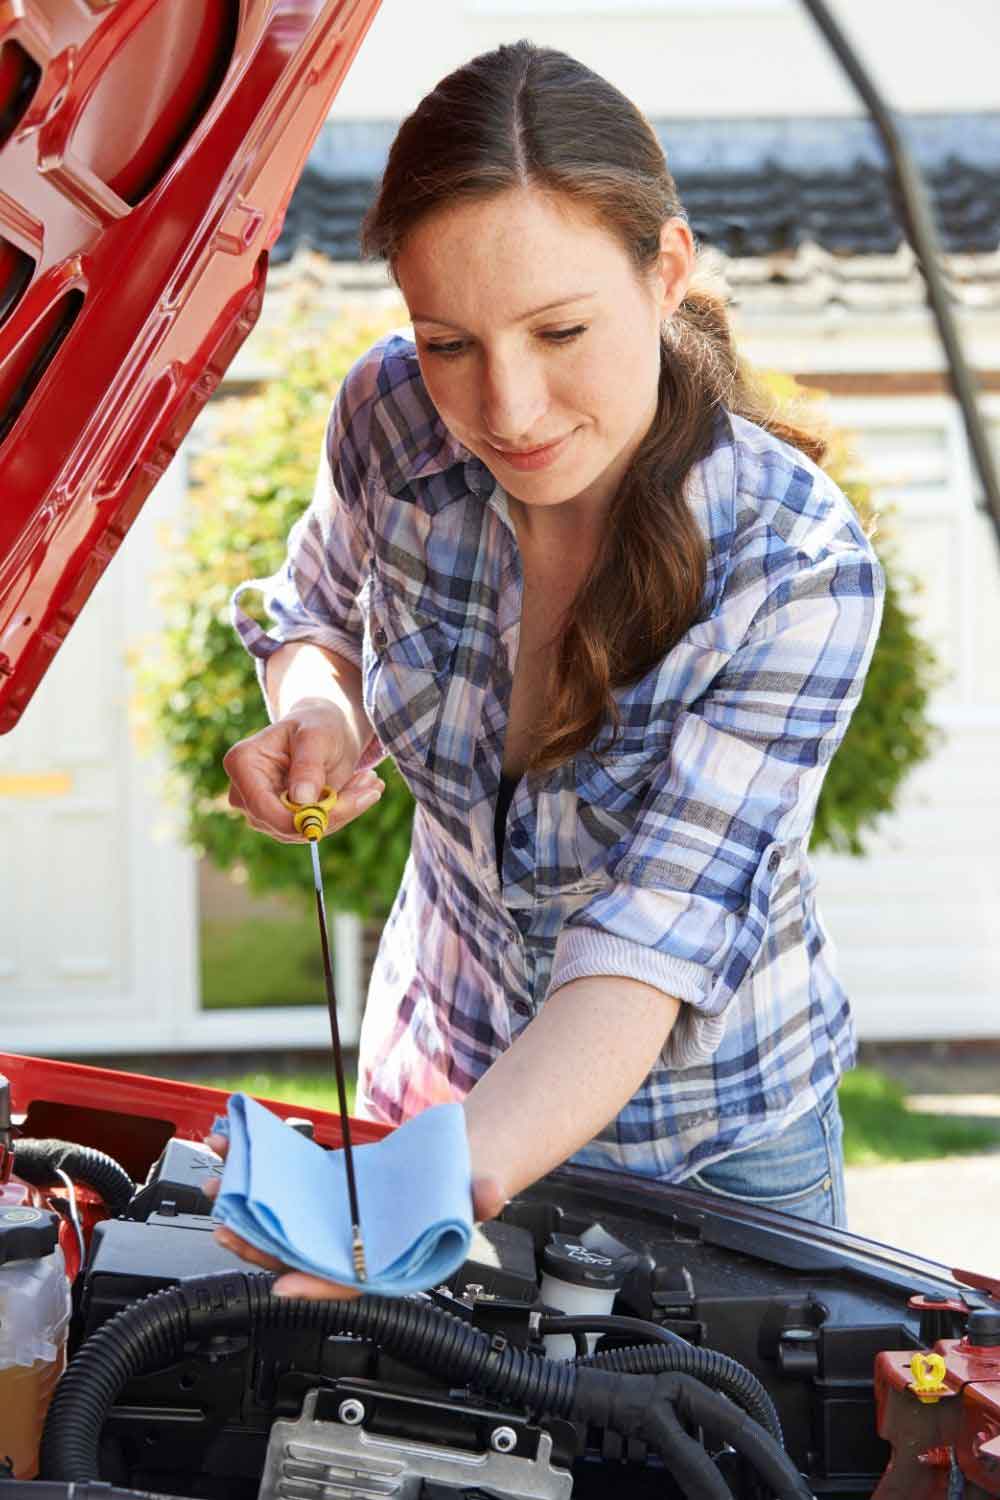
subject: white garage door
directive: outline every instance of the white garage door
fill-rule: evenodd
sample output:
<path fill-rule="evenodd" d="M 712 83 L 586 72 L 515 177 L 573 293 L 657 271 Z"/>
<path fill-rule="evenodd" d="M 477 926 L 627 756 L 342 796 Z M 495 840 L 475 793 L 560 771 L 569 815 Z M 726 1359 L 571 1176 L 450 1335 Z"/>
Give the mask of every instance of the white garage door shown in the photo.
<path fill-rule="evenodd" d="M 855 431 L 864 467 L 894 511 L 885 521 L 896 543 L 901 566 L 914 574 L 921 588 L 909 599 L 949 676 L 934 699 L 934 716 L 945 736 L 941 749 L 908 782 L 897 812 L 871 841 L 868 860 L 815 855 L 821 914 L 838 948 L 840 973 L 852 999 L 862 1039 L 1000 1037 L 1000 548 L 978 496 L 955 403 L 942 398 L 830 402 L 835 421 Z M 1000 438 L 1000 410 L 992 404 L 993 433 Z"/>

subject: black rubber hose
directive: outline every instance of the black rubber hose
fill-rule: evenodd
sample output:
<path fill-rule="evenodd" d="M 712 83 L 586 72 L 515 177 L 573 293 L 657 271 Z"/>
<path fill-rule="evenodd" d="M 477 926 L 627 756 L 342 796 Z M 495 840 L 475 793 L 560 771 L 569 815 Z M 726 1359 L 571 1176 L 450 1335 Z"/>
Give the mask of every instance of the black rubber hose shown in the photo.
<path fill-rule="evenodd" d="M 763 1482 L 781 1500 L 815 1500 L 799 1472 L 774 1439 L 747 1415 L 719 1393 L 711 1390 L 692 1376 L 671 1372 L 655 1376 L 629 1375 L 624 1380 L 613 1372 L 578 1366 L 574 1408 L 575 1417 L 629 1436 L 637 1436 L 658 1446 L 663 1441 L 669 1441 L 657 1416 L 660 1407 L 670 1404 L 687 1423 L 703 1427 L 712 1438 L 728 1443 L 749 1462 Z"/>
<path fill-rule="evenodd" d="M 574 1331 L 618 1333 L 634 1338 L 644 1338 L 649 1342 L 689 1349 L 696 1347 L 680 1335 L 647 1320 L 617 1315 L 570 1315 L 555 1314 L 543 1316 L 539 1323 L 541 1333 L 570 1333 Z"/>
<path fill-rule="evenodd" d="M 750 1370 L 734 1359 L 718 1351 L 687 1345 L 683 1348 L 658 1344 L 648 1344 L 629 1348 L 601 1351 L 576 1362 L 578 1367 L 585 1366 L 627 1373 L 657 1374 L 661 1372 L 677 1372 L 693 1376 L 712 1388 L 722 1391 L 778 1441 L 783 1444 L 783 1435 L 777 1411 L 766 1389 Z"/>
<path fill-rule="evenodd" d="M 97 1476 L 99 1436 L 111 1407 L 130 1379 L 142 1372 L 163 1367 L 181 1357 L 186 1341 L 224 1332 L 254 1335 L 261 1329 L 317 1329 L 369 1338 L 404 1359 L 416 1359 L 430 1370 L 536 1410 L 571 1417 L 576 1374 L 573 1361 L 553 1362 L 468 1325 L 464 1320 L 424 1302 L 369 1295 L 353 1301 L 272 1298 L 270 1291 L 273 1276 L 236 1271 L 185 1279 L 175 1287 L 150 1294 L 110 1318 L 81 1347 L 57 1386 L 43 1431 L 40 1472 L 45 1479 L 80 1480 Z M 636 1379 L 607 1374 L 608 1380 Z"/>
<path fill-rule="evenodd" d="M 81 1347 L 57 1386 L 42 1437 L 41 1476 L 46 1479 L 85 1480 L 97 1475 L 99 1438 L 108 1413 L 130 1378 L 180 1359 L 187 1342 L 222 1333 L 250 1334 L 266 1329 L 308 1329 L 367 1337 L 401 1358 L 417 1360 L 431 1371 L 540 1413 L 592 1421 L 625 1435 L 642 1434 L 654 1404 L 685 1399 L 685 1413 L 692 1421 L 719 1433 L 750 1461 L 783 1500 L 804 1500 L 797 1473 L 772 1437 L 724 1397 L 685 1374 L 629 1374 L 547 1359 L 512 1345 L 500 1335 L 489 1335 L 429 1303 L 369 1295 L 353 1301 L 276 1298 L 271 1295 L 272 1275 L 236 1271 L 191 1278 L 130 1305 L 103 1324 Z"/>
<path fill-rule="evenodd" d="M 698 1441 L 685 1432 L 672 1405 L 664 1401 L 650 1414 L 645 1435 L 649 1443 L 659 1451 L 671 1475 L 680 1486 L 687 1500 L 733 1500 L 732 1491 L 710 1456 Z"/>
<path fill-rule="evenodd" d="M 19 1177 L 35 1186 L 42 1187 L 58 1185 L 57 1171 L 61 1169 L 71 1178 L 99 1191 L 113 1215 L 122 1212 L 136 1191 L 134 1182 L 117 1161 L 108 1155 L 95 1149 L 56 1139 L 20 1138 L 14 1144 L 14 1170 Z"/>
<path fill-rule="evenodd" d="M 673 1374 L 665 1378 L 678 1382 L 679 1389 L 673 1400 L 679 1415 L 703 1427 L 717 1438 L 728 1443 L 749 1462 L 766 1486 L 770 1486 L 779 1500 L 814 1500 L 811 1489 L 782 1447 L 760 1425 L 719 1395 L 685 1374 Z"/>
<path fill-rule="evenodd" d="M 177 1500 L 175 1497 L 114 1487 L 101 1481 L 77 1483 L 26 1481 L 0 1479 L 0 1500 Z"/>

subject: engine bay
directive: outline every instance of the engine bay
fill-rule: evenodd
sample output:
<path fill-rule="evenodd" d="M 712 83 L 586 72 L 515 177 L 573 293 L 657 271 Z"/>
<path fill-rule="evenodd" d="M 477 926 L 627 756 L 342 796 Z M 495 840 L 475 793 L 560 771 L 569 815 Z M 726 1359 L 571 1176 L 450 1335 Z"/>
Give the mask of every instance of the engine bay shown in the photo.
<path fill-rule="evenodd" d="M 8 1180 L 59 1221 L 71 1293 L 66 1365 L 45 1414 L 37 1476 L 0 1480 L 0 1496 L 147 1494 L 249 1500 L 376 1496 L 569 1500 L 614 1496 L 809 1497 L 1000 1495 L 1000 1410 L 989 1394 L 1000 1390 L 1000 1287 L 840 1231 L 685 1189 L 592 1169 L 563 1167 L 510 1202 L 499 1217 L 476 1227 L 469 1258 L 450 1281 L 412 1297 L 313 1302 L 271 1296 L 271 1279 L 215 1242 L 204 1184 L 222 1163 L 202 1142 L 171 1134 L 138 1182 L 114 1158 L 82 1141 L 36 1140 L 15 1137 Z M 0 1466 L 6 1419 L 0 1406 Z"/>

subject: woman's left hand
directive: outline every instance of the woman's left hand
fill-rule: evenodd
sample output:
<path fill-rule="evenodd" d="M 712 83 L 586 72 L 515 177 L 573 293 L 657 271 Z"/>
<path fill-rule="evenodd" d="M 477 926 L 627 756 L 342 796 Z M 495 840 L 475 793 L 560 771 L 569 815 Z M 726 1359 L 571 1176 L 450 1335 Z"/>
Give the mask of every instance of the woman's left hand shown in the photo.
<path fill-rule="evenodd" d="M 331 1299 L 350 1300 L 362 1296 L 362 1289 L 342 1285 L 329 1280 L 291 1269 L 274 1257 L 261 1251 L 227 1228 L 220 1226 L 213 1229 L 213 1237 L 225 1248 L 263 1269 L 288 1273 L 281 1276 L 273 1283 L 272 1290 L 276 1295 L 317 1300 Z M 501 1185 L 493 1176 L 476 1179 L 473 1183 L 473 1206 L 476 1223 L 493 1218 L 501 1211 L 506 1201 Z M 210 1134 L 205 1137 L 205 1144 L 224 1158 L 228 1149 L 226 1137 Z M 208 1197 L 214 1198 L 221 1187 L 221 1177 L 216 1177 L 205 1183 L 203 1190 Z"/>

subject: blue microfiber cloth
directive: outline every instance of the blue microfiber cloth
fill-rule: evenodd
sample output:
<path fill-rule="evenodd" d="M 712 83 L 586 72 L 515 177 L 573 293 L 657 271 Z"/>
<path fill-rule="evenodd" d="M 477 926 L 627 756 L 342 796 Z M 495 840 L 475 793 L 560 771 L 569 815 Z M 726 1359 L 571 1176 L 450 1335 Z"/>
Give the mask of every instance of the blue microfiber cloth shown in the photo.
<path fill-rule="evenodd" d="M 290 1267 L 349 1286 L 384 1295 L 401 1295 L 434 1287 L 457 1271 L 467 1258 L 472 1235 L 471 1169 L 464 1113 L 459 1103 L 445 1103 L 425 1110 L 378 1142 L 356 1145 L 352 1148 L 368 1279 L 359 1283 L 353 1268 L 351 1225 L 344 1152 L 326 1149 L 286 1125 L 278 1116 L 242 1092 L 229 1097 L 226 1117 L 217 1117 L 211 1131 L 227 1136 L 230 1144 L 211 1218 Z"/>

